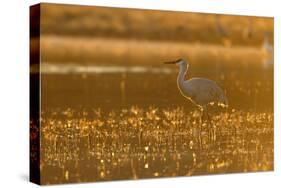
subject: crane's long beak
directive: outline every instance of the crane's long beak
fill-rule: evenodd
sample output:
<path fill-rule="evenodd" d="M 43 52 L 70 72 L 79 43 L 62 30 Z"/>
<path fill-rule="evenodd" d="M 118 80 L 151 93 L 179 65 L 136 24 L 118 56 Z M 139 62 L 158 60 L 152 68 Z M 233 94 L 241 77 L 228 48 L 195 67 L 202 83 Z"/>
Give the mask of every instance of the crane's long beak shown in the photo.
<path fill-rule="evenodd" d="M 169 62 L 164 62 L 164 64 L 176 64 L 178 62 L 176 61 L 173 61 Z"/>

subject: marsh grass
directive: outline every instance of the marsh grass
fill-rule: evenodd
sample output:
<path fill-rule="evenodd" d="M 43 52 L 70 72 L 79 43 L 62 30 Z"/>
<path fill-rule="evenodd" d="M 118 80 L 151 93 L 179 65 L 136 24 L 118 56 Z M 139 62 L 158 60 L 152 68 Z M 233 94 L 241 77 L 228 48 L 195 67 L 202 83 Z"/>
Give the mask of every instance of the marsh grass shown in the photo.
<path fill-rule="evenodd" d="M 273 114 L 237 111 L 233 109 L 226 112 L 213 115 L 210 122 L 200 120 L 201 114 L 197 111 L 187 111 L 182 107 L 168 108 L 159 108 L 151 106 L 146 108 L 131 106 L 133 107 L 109 111 L 100 109 L 74 110 L 70 108 L 66 109 L 55 109 L 43 112 L 41 123 L 41 134 L 42 138 L 41 147 L 41 169 L 43 183 L 81 182 L 104 180 L 131 179 L 159 177 L 183 176 L 223 173 L 264 171 L 273 170 Z M 214 142 L 209 139 L 208 134 L 210 127 L 215 131 Z M 202 147 L 199 147 L 198 140 L 200 134 L 202 138 Z M 203 129 L 199 132 L 200 123 Z M 54 175 L 49 176 L 50 172 Z"/>

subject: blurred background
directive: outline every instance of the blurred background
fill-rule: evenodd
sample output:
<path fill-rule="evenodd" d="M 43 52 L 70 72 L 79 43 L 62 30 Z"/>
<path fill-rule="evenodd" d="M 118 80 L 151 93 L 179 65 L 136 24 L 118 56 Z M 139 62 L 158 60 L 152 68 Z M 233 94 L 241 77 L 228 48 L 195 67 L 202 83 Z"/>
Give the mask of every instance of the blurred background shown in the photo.
<path fill-rule="evenodd" d="M 177 71 L 176 67 L 165 66 L 161 62 L 182 58 L 190 61 L 190 68 L 187 78 L 194 77 L 204 77 L 215 80 L 229 95 L 231 106 L 236 107 L 242 104 L 250 108 L 266 105 L 272 108 L 273 86 L 273 18 L 190 13 L 180 12 L 143 10 L 99 7 L 50 4 L 41 4 L 41 56 L 43 73 L 59 73 L 55 76 L 49 76 L 50 81 L 44 83 L 46 92 L 54 92 L 57 97 L 47 97 L 46 105 L 53 104 L 67 100 L 67 104 L 76 101 L 95 104 L 107 100 L 112 105 L 121 101 L 123 105 L 130 103 L 138 103 L 137 99 L 147 103 L 161 103 L 165 102 L 172 103 L 183 102 L 176 89 L 176 82 Z M 71 80 L 57 79 L 62 73 L 74 73 L 77 78 L 69 76 Z M 89 92 L 79 100 L 73 99 L 75 92 Z M 64 100 L 58 98 L 61 93 Z M 95 92 L 90 92 L 92 87 Z M 68 91 L 63 93 L 64 88 Z M 101 97 L 107 98 L 102 101 Z M 81 77 L 77 76 L 77 72 Z"/>

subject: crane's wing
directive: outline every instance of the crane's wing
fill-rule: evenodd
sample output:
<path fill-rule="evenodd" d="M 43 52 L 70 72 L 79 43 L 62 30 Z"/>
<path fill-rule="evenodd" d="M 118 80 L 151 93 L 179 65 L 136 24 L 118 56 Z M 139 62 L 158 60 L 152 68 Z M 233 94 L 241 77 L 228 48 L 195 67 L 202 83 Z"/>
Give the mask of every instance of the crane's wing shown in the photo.
<path fill-rule="evenodd" d="M 208 89 L 204 89 L 204 91 L 208 96 L 208 100 L 209 98 L 208 104 L 215 103 L 219 105 L 225 107 L 223 106 L 228 106 L 228 101 L 222 89 L 214 82 L 213 83 L 211 86 L 210 84 Z"/>
<path fill-rule="evenodd" d="M 192 79 L 187 81 L 186 84 L 188 85 L 190 97 L 194 102 L 201 106 L 204 106 L 213 103 L 228 105 L 228 102 L 226 97 L 225 96 L 223 91 L 214 81 L 202 78 L 194 78 Z"/>

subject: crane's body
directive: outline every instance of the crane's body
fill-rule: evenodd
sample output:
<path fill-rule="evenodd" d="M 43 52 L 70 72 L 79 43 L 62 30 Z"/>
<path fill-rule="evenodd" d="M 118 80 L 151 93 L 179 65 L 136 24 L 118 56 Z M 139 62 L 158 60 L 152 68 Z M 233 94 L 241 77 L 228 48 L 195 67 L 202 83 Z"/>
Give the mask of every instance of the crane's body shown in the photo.
<path fill-rule="evenodd" d="M 177 80 L 178 87 L 182 95 L 190 100 L 196 105 L 201 108 L 203 108 L 207 105 L 211 105 L 216 104 L 219 106 L 227 106 L 228 104 L 227 100 L 221 88 L 213 81 L 208 79 L 202 78 L 193 78 L 185 81 L 181 80 Z"/>
<path fill-rule="evenodd" d="M 204 110 L 205 109 L 207 105 L 211 105 L 216 104 L 219 106 L 223 107 L 227 107 L 228 105 L 228 101 L 223 91 L 214 81 L 204 78 L 193 78 L 186 80 L 185 81 L 185 76 L 187 72 L 189 65 L 185 60 L 179 59 L 179 60 L 172 62 L 168 62 L 165 64 L 175 64 L 180 67 L 179 68 L 179 73 L 177 79 L 177 84 L 180 91 L 183 96 L 190 100 L 202 110 Z"/>

